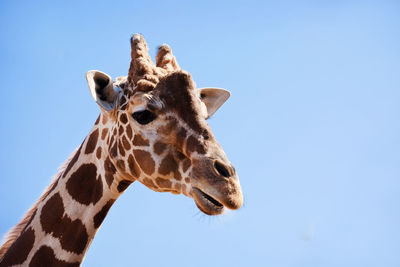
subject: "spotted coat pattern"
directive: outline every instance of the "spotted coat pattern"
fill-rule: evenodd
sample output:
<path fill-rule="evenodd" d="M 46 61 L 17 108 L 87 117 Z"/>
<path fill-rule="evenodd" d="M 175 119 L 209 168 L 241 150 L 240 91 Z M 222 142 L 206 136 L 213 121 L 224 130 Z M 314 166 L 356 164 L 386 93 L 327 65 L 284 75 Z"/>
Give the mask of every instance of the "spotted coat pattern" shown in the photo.
<path fill-rule="evenodd" d="M 227 161 L 226 156 L 216 141 L 201 111 L 201 101 L 195 90 L 195 86 L 188 73 L 181 71 L 169 47 L 165 45 L 160 47 L 156 59 L 157 66 L 153 65 L 147 53 L 147 45 L 142 36 L 136 35 L 131 39 L 132 51 L 132 60 L 128 77 L 118 77 L 112 86 L 121 92 L 115 102 L 116 107 L 110 111 L 103 110 L 87 138 L 60 170 L 54 181 L 28 213 L 22 222 L 11 231 L 8 238 L 0 248 L 0 267 L 17 265 L 28 266 L 79 266 L 93 238 L 116 199 L 136 180 L 155 191 L 181 194 L 198 199 L 202 192 L 194 196 L 194 187 L 203 192 L 207 186 L 212 186 L 214 191 L 220 191 L 219 202 L 230 208 L 238 208 L 241 204 L 240 200 L 235 202 L 234 196 L 241 194 L 237 179 L 223 179 L 215 173 L 214 158 Z M 132 114 L 143 107 L 152 111 L 158 118 L 146 126 L 140 125 L 132 118 Z M 212 201 L 203 196 L 203 206 L 196 203 L 203 212 Z"/>

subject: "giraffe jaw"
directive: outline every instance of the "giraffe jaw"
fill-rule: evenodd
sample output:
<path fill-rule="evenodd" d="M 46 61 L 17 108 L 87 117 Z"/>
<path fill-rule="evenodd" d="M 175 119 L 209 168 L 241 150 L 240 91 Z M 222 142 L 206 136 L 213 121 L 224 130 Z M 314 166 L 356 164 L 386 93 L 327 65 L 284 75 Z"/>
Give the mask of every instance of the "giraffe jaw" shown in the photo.
<path fill-rule="evenodd" d="M 204 213 L 208 215 L 218 215 L 223 213 L 224 211 L 224 205 L 222 204 L 217 200 L 211 196 L 207 194 L 201 190 L 195 187 L 194 187 L 192 193 L 193 191 L 193 198 L 198 208 Z"/>

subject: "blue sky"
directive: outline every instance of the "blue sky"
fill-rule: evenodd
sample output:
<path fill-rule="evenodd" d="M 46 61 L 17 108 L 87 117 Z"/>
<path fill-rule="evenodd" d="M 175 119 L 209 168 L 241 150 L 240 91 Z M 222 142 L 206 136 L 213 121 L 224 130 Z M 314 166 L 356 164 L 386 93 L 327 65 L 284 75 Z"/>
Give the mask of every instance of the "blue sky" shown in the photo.
<path fill-rule="evenodd" d="M 90 95 L 84 76 L 88 69 L 99 69 L 114 77 L 127 74 L 130 60 L 129 38 L 134 32 L 143 33 L 154 57 L 157 45 L 170 43 L 181 67 L 191 73 L 198 87 L 215 86 L 230 89 L 232 96 L 210 121 L 214 133 L 238 171 L 245 197 L 243 209 L 218 217 L 208 217 L 199 213 L 192 200 L 185 197 L 154 192 L 135 182 L 115 204 L 95 238 L 84 262 L 85 266 L 399 266 L 400 214 L 400 122 L 400 3 L 394 1 L 153 1 L 0 1 L 0 77 L 2 88 L 0 147 L 1 186 L 0 191 L 0 234 L 5 233 L 36 200 L 56 172 L 58 167 L 83 140 L 97 117 L 99 110 Z"/>

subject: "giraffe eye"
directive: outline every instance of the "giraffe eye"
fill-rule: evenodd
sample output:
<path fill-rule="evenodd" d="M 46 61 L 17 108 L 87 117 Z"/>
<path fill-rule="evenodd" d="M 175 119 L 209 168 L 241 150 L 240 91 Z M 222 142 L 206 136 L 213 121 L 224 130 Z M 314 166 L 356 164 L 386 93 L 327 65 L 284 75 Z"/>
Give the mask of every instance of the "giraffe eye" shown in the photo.
<path fill-rule="evenodd" d="M 148 110 L 144 110 L 142 111 L 138 111 L 133 113 L 132 116 L 138 123 L 144 125 L 149 123 L 153 121 L 156 117 L 156 115 Z"/>

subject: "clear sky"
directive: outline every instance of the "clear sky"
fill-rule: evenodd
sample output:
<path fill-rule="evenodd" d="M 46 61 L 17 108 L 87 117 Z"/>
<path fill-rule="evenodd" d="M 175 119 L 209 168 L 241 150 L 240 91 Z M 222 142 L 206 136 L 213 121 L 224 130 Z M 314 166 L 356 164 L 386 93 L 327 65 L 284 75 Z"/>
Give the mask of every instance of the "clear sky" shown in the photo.
<path fill-rule="evenodd" d="M 232 96 L 210 121 L 214 133 L 238 171 L 245 197 L 243 209 L 218 217 L 208 217 L 199 213 L 191 199 L 166 193 L 156 193 L 137 183 L 132 184 L 111 210 L 88 252 L 83 266 L 333 266 L 400 266 L 400 16 L 400 3 L 396 1 L 212 1 L 4 1 L 0 1 L 0 67 L 1 95 L 0 168 L 0 234 L 4 234 L 36 200 L 56 172 L 58 167 L 83 140 L 97 117 L 99 110 L 90 95 L 84 76 L 87 70 L 99 69 L 114 77 L 127 74 L 130 60 L 129 38 L 134 32 L 143 33 L 154 57 L 157 46 L 163 43 L 170 44 L 182 68 L 191 73 L 198 87 L 215 86 L 230 89 Z"/>

